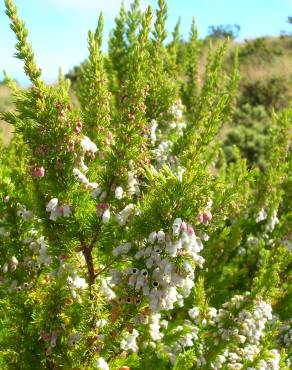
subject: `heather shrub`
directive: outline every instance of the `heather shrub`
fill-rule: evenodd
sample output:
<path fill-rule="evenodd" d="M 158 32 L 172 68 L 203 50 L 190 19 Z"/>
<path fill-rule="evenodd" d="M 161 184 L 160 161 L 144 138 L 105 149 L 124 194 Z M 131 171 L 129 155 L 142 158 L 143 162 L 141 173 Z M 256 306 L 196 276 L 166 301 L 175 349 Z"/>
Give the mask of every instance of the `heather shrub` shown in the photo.
<path fill-rule="evenodd" d="M 77 106 L 73 105 L 70 94 L 70 82 L 60 73 L 58 84 L 49 87 L 42 81 L 24 22 L 19 19 L 12 0 L 5 0 L 6 11 L 17 39 L 16 56 L 24 62 L 24 70 L 31 82 L 31 88 L 22 91 L 6 74 L 6 80 L 13 94 L 15 111 L 3 112 L 1 117 L 14 126 L 16 134 L 8 149 L 0 151 L 0 303 L 0 363 L 2 369 L 125 369 L 289 369 L 291 362 L 290 312 L 291 308 L 291 211 L 283 202 L 290 202 L 289 180 L 292 111 L 287 109 L 274 115 L 268 137 L 265 171 L 251 170 L 238 152 L 232 163 L 226 160 L 219 138 L 219 132 L 224 123 L 232 121 L 239 76 L 235 54 L 233 71 L 227 75 L 221 67 L 227 41 L 213 49 L 210 45 L 202 86 L 198 85 L 198 46 L 196 25 L 192 23 L 185 64 L 186 74 L 182 89 L 178 86 L 177 29 L 170 49 L 165 47 L 167 8 L 165 0 L 159 0 L 155 18 L 150 6 L 144 13 L 140 10 L 139 1 L 135 0 L 128 12 L 122 7 L 110 39 L 108 57 L 101 52 L 103 19 L 100 15 L 97 29 L 88 33 L 88 59 L 81 65 L 76 81 Z"/>

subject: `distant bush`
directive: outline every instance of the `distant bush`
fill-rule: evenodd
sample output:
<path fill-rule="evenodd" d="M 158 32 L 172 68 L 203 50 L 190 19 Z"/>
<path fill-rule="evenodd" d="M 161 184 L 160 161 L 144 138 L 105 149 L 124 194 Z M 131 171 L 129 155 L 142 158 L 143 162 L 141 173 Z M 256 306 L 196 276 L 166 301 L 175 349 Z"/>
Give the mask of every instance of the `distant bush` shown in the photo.
<path fill-rule="evenodd" d="M 266 80 L 259 80 L 252 82 L 245 83 L 242 89 L 241 104 L 249 104 L 253 106 L 261 105 L 270 110 L 273 108 L 277 110 L 281 109 L 288 106 L 291 99 L 291 93 L 289 87 L 291 83 L 291 78 L 287 78 L 283 76 L 276 77 L 272 77 Z"/>
<path fill-rule="evenodd" d="M 228 162 L 232 162 L 236 160 L 236 151 L 234 145 L 239 149 L 242 156 L 247 159 L 248 167 L 253 167 L 258 166 L 262 169 L 264 169 L 266 164 L 266 148 L 269 138 L 268 134 L 271 126 L 271 119 L 263 106 L 254 107 L 248 104 L 246 104 L 236 111 L 234 117 L 234 125 L 230 130 L 224 142 L 224 151 Z"/>
<path fill-rule="evenodd" d="M 213 25 L 209 26 L 208 33 L 209 37 L 215 38 L 218 39 L 226 39 L 224 38 L 236 39 L 239 35 L 239 34 L 241 27 L 237 24 L 232 25 L 228 24 L 226 25 L 221 25 L 215 26 Z"/>
<path fill-rule="evenodd" d="M 267 42 L 266 38 L 257 38 L 253 40 L 247 40 L 243 46 L 239 48 L 239 53 L 238 53 L 240 61 L 241 60 L 249 60 L 253 63 L 253 58 L 251 60 L 251 57 L 257 57 L 259 63 L 264 62 L 273 61 L 274 57 L 282 54 L 282 50 L 278 47 L 277 48 L 269 46 Z"/>

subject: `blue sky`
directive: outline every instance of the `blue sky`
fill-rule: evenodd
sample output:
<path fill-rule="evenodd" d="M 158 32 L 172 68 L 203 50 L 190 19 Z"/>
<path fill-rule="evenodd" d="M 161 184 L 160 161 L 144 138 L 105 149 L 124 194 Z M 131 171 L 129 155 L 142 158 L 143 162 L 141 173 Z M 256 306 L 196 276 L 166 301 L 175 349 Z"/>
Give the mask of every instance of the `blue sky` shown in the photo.
<path fill-rule="evenodd" d="M 43 77 L 46 82 L 53 82 L 56 78 L 60 65 L 65 73 L 72 67 L 86 58 L 87 54 L 87 30 L 95 28 L 99 12 L 103 11 L 105 19 L 105 38 L 114 24 L 114 18 L 119 10 L 120 0 L 14 0 L 19 10 L 19 14 L 25 21 L 29 29 L 29 39 L 33 46 L 38 64 L 43 69 Z M 238 23 L 241 27 L 240 38 L 242 39 L 268 35 L 279 35 L 281 30 L 292 31 L 292 27 L 286 23 L 287 16 L 292 15 L 292 0 L 168 0 L 169 15 L 167 27 L 171 31 L 177 20 L 178 16 L 182 16 L 181 34 L 185 39 L 188 35 L 192 16 L 196 17 L 200 38 L 207 34 L 208 26 L 213 25 Z M 0 80 L 3 68 L 14 78 L 25 86 L 28 82 L 22 71 L 22 62 L 13 58 L 15 38 L 9 27 L 8 19 L 4 12 L 4 1 L 0 0 Z M 155 8 L 157 0 L 140 0 L 144 9 L 148 4 Z M 125 0 L 127 8 L 131 1 Z"/>

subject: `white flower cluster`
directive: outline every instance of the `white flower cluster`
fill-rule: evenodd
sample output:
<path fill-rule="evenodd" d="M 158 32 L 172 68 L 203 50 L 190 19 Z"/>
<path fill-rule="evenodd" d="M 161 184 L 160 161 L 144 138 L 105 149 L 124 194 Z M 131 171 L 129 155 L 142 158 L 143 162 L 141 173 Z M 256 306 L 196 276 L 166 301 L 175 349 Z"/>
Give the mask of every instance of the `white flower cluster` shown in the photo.
<path fill-rule="evenodd" d="M 13 272 L 15 271 L 17 267 L 19 262 L 18 261 L 16 257 L 14 256 L 12 256 L 9 262 L 5 262 L 2 267 L 2 270 L 5 275 L 8 271 Z"/>
<path fill-rule="evenodd" d="M 246 361 L 252 362 L 261 351 L 261 345 L 260 340 L 264 335 L 267 322 L 272 319 L 272 309 L 270 305 L 262 300 L 258 299 L 254 308 L 250 311 L 244 308 L 248 294 L 247 292 L 245 296 L 236 295 L 228 302 L 223 305 L 223 308 L 218 310 L 218 313 L 214 311 L 212 319 L 207 323 L 212 325 L 215 329 L 214 338 L 214 345 L 219 345 L 223 341 L 230 342 L 232 339 L 237 341 L 238 345 L 237 349 L 226 347 L 216 358 L 214 362 L 209 365 L 211 369 L 219 370 L 224 366 L 229 369 L 243 369 Z M 261 367 L 261 369 L 270 369 L 270 367 Z M 229 323 L 227 328 L 227 323 Z"/>
<path fill-rule="evenodd" d="M 114 249 L 112 253 L 115 257 L 119 255 L 121 255 L 129 253 L 129 250 L 130 252 L 132 246 L 131 243 L 127 243 L 129 242 L 125 243 L 124 243 L 115 248 Z M 116 270 L 112 270 L 114 274 L 114 272 Z"/>
<path fill-rule="evenodd" d="M 274 349 L 273 349 L 269 351 L 269 352 L 266 356 L 268 357 L 269 355 L 269 358 L 263 359 L 260 360 L 257 365 L 257 369 L 260 370 L 281 370 L 280 366 L 281 356 L 278 350 Z M 253 370 L 253 368 L 249 367 L 248 366 L 247 370 Z"/>
<path fill-rule="evenodd" d="M 165 163 L 170 161 L 170 155 L 171 149 L 173 145 L 173 142 L 169 140 L 162 140 L 157 147 L 153 150 L 154 156 L 158 164 L 158 168 L 161 168 Z"/>
<path fill-rule="evenodd" d="M 69 286 L 72 291 L 75 289 L 79 289 L 84 290 L 86 289 L 88 285 L 85 280 L 84 278 L 79 277 L 75 275 L 72 276 L 74 277 L 68 276 L 67 281 L 68 286 Z"/>
<path fill-rule="evenodd" d="M 100 282 L 99 290 L 102 295 L 108 300 L 106 301 L 110 301 L 116 298 L 116 295 L 112 288 L 114 287 L 114 285 L 111 278 L 109 277 L 105 278 L 102 278 Z"/>
<path fill-rule="evenodd" d="M 161 330 L 165 330 L 169 327 L 168 322 L 166 319 L 161 320 L 161 314 L 155 313 L 150 316 L 149 330 L 152 341 L 148 341 L 144 343 L 144 347 L 149 347 L 155 349 L 157 354 L 158 358 L 165 358 L 166 354 L 171 363 L 174 364 L 178 355 L 186 349 L 194 346 L 196 341 L 198 337 L 199 328 L 193 325 L 192 321 L 185 320 L 179 325 L 167 332 L 174 338 L 175 338 L 173 343 L 165 344 L 163 343 L 163 339 L 165 335 Z"/>
<path fill-rule="evenodd" d="M 248 255 L 251 256 L 255 254 L 259 245 L 262 241 L 266 246 L 274 247 L 277 239 L 273 239 L 271 234 L 274 230 L 279 221 L 276 210 L 274 210 L 270 218 L 268 218 L 268 215 L 264 209 L 262 208 L 259 212 L 256 218 L 257 223 L 265 221 L 267 222 L 262 223 L 260 228 L 255 235 L 250 234 L 247 239 L 244 245 L 240 246 L 237 252 L 238 256 L 244 256 Z M 286 245 L 288 250 L 291 250 L 292 248 L 291 242 L 287 239 L 282 240 L 283 245 Z"/>
<path fill-rule="evenodd" d="M 198 359 L 196 363 L 197 368 L 209 366 L 208 368 L 218 370 L 223 368 L 236 370 L 247 369 L 252 370 L 256 368 L 252 367 L 246 367 L 246 361 L 257 364 L 256 369 L 267 370 L 275 370 L 280 369 L 280 355 L 278 351 L 273 349 L 268 352 L 265 350 L 265 359 L 258 359 L 262 352 L 261 338 L 265 335 L 264 330 L 268 321 L 272 319 L 272 310 L 269 304 L 261 300 L 257 300 L 254 308 L 249 311 L 245 309 L 246 298 L 250 295 L 248 293 L 244 296 L 236 296 L 232 298 L 230 302 L 224 304 L 222 310 L 211 307 L 200 318 L 200 311 L 198 307 L 192 307 L 188 312 L 190 317 L 194 322 L 194 324 L 188 320 L 184 320 L 180 325 L 168 332 L 174 338 L 172 343 L 164 344 L 163 339 L 166 334 L 160 329 L 169 327 L 163 323 L 166 320 L 159 321 L 161 316 L 157 314 L 150 318 L 150 336 L 153 341 L 145 344 L 155 349 L 158 357 L 165 357 L 166 353 L 172 365 L 176 360 L 177 356 L 187 348 L 195 346 L 198 352 Z M 205 327 L 213 341 L 209 342 L 212 350 L 214 346 L 225 344 L 221 351 L 212 362 L 208 361 L 208 347 L 196 342 L 198 340 L 199 330 L 204 330 Z M 235 339 L 238 344 L 236 349 L 233 344 Z"/>
<path fill-rule="evenodd" d="M 50 215 L 49 219 L 53 221 L 55 221 L 60 217 L 66 217 L 64 218 L 70 217 L 71 213 L 71 209 L 70 209 L 69 205 L 65 205 L 61 207 L 58 207 L 59 200 L 56 198 L 52 198 L 48 203 L 46 206 L 46 211 L 51 214 Z"/>
<path fill-rule="evenodd" d="M 183 120 L 183 110 L 184 108 L 182 103 L 181 100 L 177 100 L 172 107 L 172 114 L 174 115 L 174 119 L 176 119 L 170 123 L 170 127 L 173 129 L 175 129 L 178 135 L 178 136 L 182 136 L 184 134 L 184 130 L 186 127 L 187 126 L 185 122 L 181 121 Z"/>
<path fill-rule="evenodd" d="M 43 235 L 41 237 L 35 240 L 34 239 L 30 237 L 25 240 L 24 239 L 24 244 L 27 244 L 29 248 L 37 257 L 37 262 L 34 261 L 30 256 L 24 259 L 25 263 L 30 269 L 39 268 L 43 265 L 47 267 L 51 264 L 52 260 L 51 256 L 48 253 L 48 245 Z"/>
<path fill-rule="evenodd" d="M 262 208 L 258 213 L 255 220 L 257 224 L 258 223 L 261 222 L 265 220 L 266 220 L 267 216 L 267 215 L 266 211 Z"/>
<path fill-rule="evenodd" d="M 201 239 L 196 236 L 192 227 L 179 218 L 174 221 L 172 228 L 173 238 L 162 230 L 152 232 L 139 250 L 134 254 L 134 258 L 142 269 L 134 266 L 121 271 L 114 269 L 110 270 L 113 284 L 120 285 L 124 285 L 134 288 L 137 294 L 141 293 L 148 298 L 149 304 L 149 308 L 154 312 L 173 309 L 175 304 L 183 307 L 184 298 L 189 295 L 194 285 L 194 269 L 196 265 L 203 266 L 204 260 L 198 253 L 204 248 Z M 116 256 L 129 253 L 132 247 L 132 243 L 124 243 L 113 250 L 113 255 Z M 182 264 L 180 271 L 171 258 L 181 256 Z"/>
<path fill-rule="evenodd" d="M 272 232 L 274 229 L 277 223 L 278 225 L 279 221 L 279 220 L 277 216 L 277 210 L 274 210 L 271 217 L 268 221 L 266 227 L 266 231 L 268 232 Z"/>
<path fill-rule="evenodd" d="M 100 329 L 104 327 L 108 324 L 108 320 L 104 319 L 98 319 L 96 322 L 96 327 Z"/>
<path fill-rule="evenodd" d="M 85 189 L 93 189 L 91 194 L 96 195 L 94 194 L 99 193 L 95 196 L 98 196 L 101 192 L 99 187 L 97 183 L 93 182 L 89 182 L 91 181 L 77 168 L 74 168 L 73 170 L 73 174 L 77 181 L 78 181 L 83 185 Z"/>
<path fill-rule="evenodd" d="M 292 319 L 290 319 L 280 325 L 279 330 L 279 336 L 282 343 L 284 343 L 284 346 L 289 349 L 292 350 Z"/>
<path fill-rule="evenodd" d="M 95 143 L 94 143 L 86 136 L 85 135 L 81 141 L 81 147 L 84 153 L 90 153 L 94 154 L 96 153 L 98 149 Z"/>
<path fill-rule="evenodd" d="M 224 350 L 222 354 L 217 356 L 216 361 L 210 365 L 212 369 L 218 370 L 224 368 L 235 370 L 244 370 L 242 369 L 251 370 L 280 370 L 280 354 L 277 350 L 273 349 L 265 354 L 266 360 L 262 359 L 257 362 L 256 367 L 246 367 L 243 362 L 250 359 L 250 358 L 255 359 L 260 353 L 260 349 L 256 346 L 252 345 L 248 345 L 244 347 L 244 353 L 242 350 L 240 354 L 236 353 L 241 351 L 231 351 L 228 349 Z M 247 355 L 247 357 L 243 356 Z"/>
<path fill-rule="evenodd" d="M 277 210 L 274 210 L 272 214 L 270 219 L 268 219 L 267 223 L 265 226 L 265 231 L 268 232 L 272 232 L 279 221 L 278 217 L 277 216 Z M 256 223 L 259 223 L 267 219 L 268 217 L 268 215 L 264 208 L 262 208 L 258 213 L 255 220 L 256 220 Z"/>
<path fill-rule="evenodd" d="M 134 328 L 131 332 L 131 333 L 127 331 L 124 335 L 120 343 L 120 348 L 125 351 L 127 352 L 130 351 L 134 352 L 138 352 L 138 346 L 136 341 L 138 336 L 139 336 L 139 332 L 135 329 Z"/>
<path fill-rule="evenodd" d="M 108 195 L 108 192 L 102 189 L 102 188 L 98 183 L 94 182 L 90 182 L 88 178 L 77 168 L 73 168 L 73 173 L 75 177 L 78 181 L 82 183 L 85 189 L 92 189 L 90 194 L 92 198 L 99 198 L 100 202 L 104 202 Z M 139 196 L 140 192 L 139 184 L 135 174 L 131 169 L 128 173 L 128 177 L 127 192 L 128 196 L 136 195 Z M 128 204 L 125 208 L 115 214 L 115 218 L 116 222 L 120 225 L 125 225 L 128 219 L 133 212 L 134 208 L 135 208 L 133 204 Z M 97 212 L 97 216 L 101 217 L 102 221 L 108 224 L 111 218 L 111 214 L 110 205 L 107 203 L 100 203 L 96 205 Z M 113 189 L 114 193 L 114 197 L 118 200 L 122 199 L 124 195 L 124 190 L 122 186 L 118 186 Z M 133 166 L 130 160 L 129 166 L 132 170 Z"/>
<path fill-rule="evenodd" d="M 124 226 L 127 222 L 131 215 L 136 214 L 134 215 L 139 215 L 139 210 L 136 210 L 136 212 L 134 212 L 135 208 L 134 204 L 128 204 L 125 208 L 115 214 L 115 220 L 119 225 Z M 98 216 L 102 218 L 103 223 L 107 223 L 109 222 L 111 217 L 111 213 L 109 204 L 105 203 L 101 203 L 96 205 L 97 213 Z"/>
<path fill-rule="evenodd" d="M 184 108 L 181 100 L 179 98 L 173 105 L 171 111 L 172 109 L 172 114 L 173 114 L 176 120 L 181 120 L 183 117 L 183 108 Z"/>
<path fill-rule="evenodd" d="M 48 267 L 51 263 L 52 259 L 48 252 L 48 245 L 44 237 L 42 236 L 38 238 L 28 237 L 23 241 L 23 245 L 28 245 L 27 255 L 24 255 L 20 263 L 15 256 L 12 256 L 9 261 L 5 262 L 2 267 L 2 270 L 4 274 L 9 272 L 13 273 L 17 268 L 18 266 L 24 269 L 28 268 L 29 271 L 39 269 L 43 266 Z M 4 280 L 3 281 L 6 285 L 8 282 L 8 292 L 11 293 L 15 291 L 18 291 L 30 289 L 32 285 L 28 282 L 20 283 L 16 280 Z M 36 232 L 33 228 L 29 233 L 35 236 Z M 30 272 L 29 272 L 27 276 L 30 276 Z"/>
<path fill-rule="evenodd" d="M 96 182 L 90 182 L 90 181 L 83 172 L 87 173 L 88 169 L 88 166 L 84 163 L 85 155 L 87 154 L 91 156 L 95 156 L 94 155 L 98 150 L 96 144 L 91 141 L 87 136 L 84 136 L 80 143 L 82 151 L 82 154 L 77 157 L 77 159 L 75 163 L 75 167 L 73 170 L 73 174 L 77 181 L 79 182 L 83 185 L 85 189 L 93 189 L 91 195 L 92 197 L 96 197 L 100 195 L 102 191 Z M 81 168 L 81 171 L 78 169 Z"/>
<path fill-rule="evenodd" d="M 170 112 L 173 117 L 173 121 L 169 122 L 165 132 L 161 135 L 159 143 L 157 144 L 156 130 L 157 130 L 158 124 L 156 120 L 151 120 L 150 138 L 153 145 L 158 144 L 156 146 L 153 150 L 154 157 L 157 163 L 157 167 L 160 168 L 165 164 L 168 164 L 175 170 L 177 164 L 177 159 L 172 156 L 171 153 L 174 142 L 169 137 L 177 138 L 184 135 L 184 131 L 187 125 L 183 120 L 183 106 L 181 100 L 177 100 L 173 105 Z"/>
<path fill-rule="evenodd" d="M 73 267 L 72 265 L 66 262 L 65 261 L 62 257 L 59 257 L 60 263 L 60 264 L 59 268 L 52 270 L 49 276 L 51 280 L 56 279 L 61 280 L 65 280 L 67 286 L 71 293 L 72 298 L 76 300 L 78 302 L 76 303 L 81 303 L 82 299 L 79 293 L 85 291 L 88 286 L 88 285 L 85 279 L 81 277 L 79 277 L 77 272 Z"/>

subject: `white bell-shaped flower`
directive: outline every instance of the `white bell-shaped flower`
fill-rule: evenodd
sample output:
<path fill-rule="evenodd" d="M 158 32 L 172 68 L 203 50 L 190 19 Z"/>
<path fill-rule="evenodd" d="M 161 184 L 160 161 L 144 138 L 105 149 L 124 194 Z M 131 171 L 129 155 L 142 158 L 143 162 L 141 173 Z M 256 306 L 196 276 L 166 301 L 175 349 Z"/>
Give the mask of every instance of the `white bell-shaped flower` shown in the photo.
<path fill-rule="evenodd" d="M 173 233 L 174 236 L 178 236 L 180 232 L 180 228 L 182 223 L 182 219 L 180 218 L 176 218 L 173 223 L 172 227 Z"/>
<path fill-rule="evenodd" d="M 109 366 L 105 360 L 104 361 L 103 357 L 99 357 L 97 361 L 97 370 L 109 370 Z"/>
<path fill-rule="evenodd" d="M 123 188 L 120 186 L 116 188 L 115 191 L 115 198 L 119 200 L 123 197 Z"/>
<path fill-rule="evenodd" d="M 98 149 L 95 143 L 93 143 L 87 136 L 83 136 L 85 137 L 81 140 L 81 146 L 84 152 L 92 152 L 94 154 Z"/>
<path fill-rule="evenodd" d="M 46 211 L 49 212 L 55 211 L 57 209 L 58 203 L 58 199 L 56 198 L 52 198 L 48 203 L 46 207 Z"/>
<path fill-rule="evenodd" d="M 110 219 L 110 210 L 108 209 L 107 208 L 103 214 L 102 219 L 102 220 L 104 223 L 108 223 Z"/>

